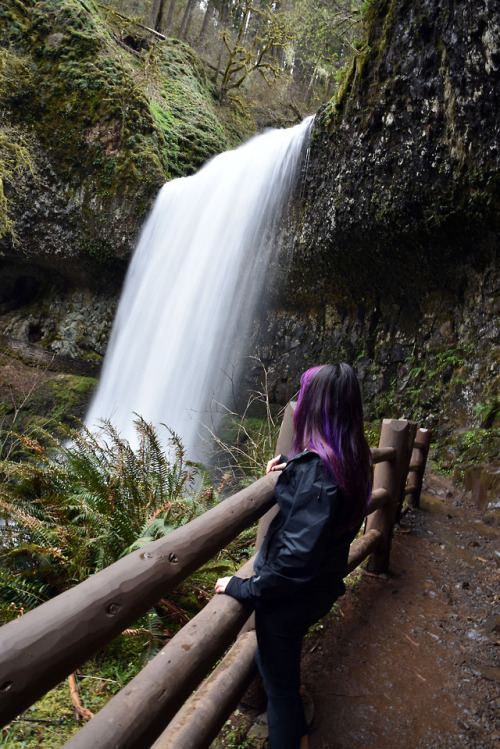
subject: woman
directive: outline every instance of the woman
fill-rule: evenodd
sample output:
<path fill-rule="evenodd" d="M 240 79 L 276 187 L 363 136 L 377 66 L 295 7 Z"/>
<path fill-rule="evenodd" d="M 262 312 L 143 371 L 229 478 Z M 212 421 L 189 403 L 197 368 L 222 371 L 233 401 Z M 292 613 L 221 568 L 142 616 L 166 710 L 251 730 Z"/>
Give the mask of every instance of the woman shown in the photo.
<path fill-rule="evenodd" d="M 371 487 L 371 459 L 363 428 L 363 413 L 359 384 L 351 367 L 343 363 L 313 367 L 303 374 L 294 419 L 295 435 L 290 457 L 277 456 L 268 463 L 267 471 L 282 470 L 275 489 L 275 498 L 280 510 L 272 522 L 254 564 L 255 575 L 245 580 L 235 577 L 218 579 L 215 590 L 252 605 L 255 610 L 258 648 L 256 659 L 268 699 L 269 749 L 303 749 L 308 746 L 307 729 L 300 693 L 300 660 L 302 640 L 309 627 L 329 611 L 334 602 L 345 590 L 344 584 L 349 546 L 359 529 L 369 500 Z"/>

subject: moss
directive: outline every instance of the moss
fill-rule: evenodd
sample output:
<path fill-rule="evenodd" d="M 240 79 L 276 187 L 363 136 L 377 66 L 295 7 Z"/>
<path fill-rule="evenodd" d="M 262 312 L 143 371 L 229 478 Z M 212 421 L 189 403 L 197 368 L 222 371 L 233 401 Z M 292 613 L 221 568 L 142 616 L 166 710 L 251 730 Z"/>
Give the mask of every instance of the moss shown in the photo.
<path fill-rule="evenodd" d="M 25 75 L 9 75 L 9 86 L 1 84 L 7 79 L 0 62 L 0 99 L 9 122 L 20 135 L 30 133 L 35 138 L 70 203 L 79 207 L 80 232 L 83 236 L 81 251 L 98 260 L 101 253 L 92 238 L 100 236 L 105 260 L 109 251 L 108 229 L 112 222 L 129 216 L 128 225 L 141 223 L 161 185 L 170 178 L 192 173 L 212 156 L 228 148 L 235 139 L 227 135 L 221 122 L 214 92 L 195 53 L 184 44 L 171 41 L 155 44 L 146 36 L 128 50 L 118 43 L 121 32 L 115 17 L 104 20 L 91 0 L 84 5 L 74 0 L 49 0 L 31 1 L 7 0 L 0 10 L 0 45 L 6 49 L 19 70 L 23 67 Z M 3 201 L 0 193 L 4 232 L 14 230 Z M 99 218 L 105 216 L 106 227 L 99 227 Z"/>
<path fill-rule="evenodd" d="M 3 44 L 9 44 L 30 61 L 31 74 L 30 85 L 25 85 L 21 100 L 18 91 L 12 91 L 5 99 L 12 120 L 20 127 L 24 125 L 32 131 L 49 155 L 53 168 L 62 180 L 98 193 L 101 208 L 128 191 L 152 195 L 167 176 L 166 161 L 162 133 L 156 128 L 147 97 L 134 78 L 134 71 L 126 55 L 120 56 L 109 35 L 95 17 L 72 0 L 26 3 L 25 27 L 20 27 L 14 23 L 17 16 L 17 3 L 10 3 L 0 17 Z"/>
<path fill-rule="evenodd" d="M 33 410 L 39 415 L 44 414 L 54 420 L 64 422 L 72 422 L 74 417 L 83 418 L 98 381 L 94 378 L 65 374 L 58 374 L 41 388 L 33 404 Z"/>
<path fill-rule="evenodd" d="M 431 455 L 434 469 L 446 474 L 452 474 L 463 481 L 466 470 L 473 466 L 486 465 L 493 471 L 500 463 L 500 430 L 497 426 L 490 429 L 474 428 L 464 431 L 441 436 L 434 444 Z"/>
<path fill-rule="evenodd" d="M 319 126 L 331 133 L 341 117 L 349 107 L 353 97 L 375 76 L 393 31 L 396 15 L 395 0 L 370 0 L 362 7 L 365 32 L 364 39 L 357 44 L 358 48 L 354 55 L 345 68 L 337 74 L 337 86 L 334 96 L 319 112 Z"/>
<path fill-rule="evenodd" d="M 16 432 L 27 432 L 31 427 L 46 425 L 49 420 L 66 423 L 73 425 L 75 417 L 83 419 L 98 380 L 93 378 L 67 374 L 55 374 L 38 367 L 27 366 L 14 357 L 1 354 L 0 363 L 0 431 L 6 432 L 12 429 Z"/>
<path fill-rule="evenodd" d="M 381 429 L 382 423 L 381 419 L 380 419 L 369 422 L 365 422 L 364 426 L 364 430 L 366 438 L 370 447 L 378 447 L 380 439 Z"/>
<path fill-rule="evenodd" d="M 212 156 L 228 148 L 230 144 L 219 120 L 215 102 L 207 96 L 207 83 L 201 71 L 200 64 L 192 51 L 184 45 L 161 45 L 156 61 L 161 77 L 159 85 L 161 96 L 152 100 L 151 108 L 155 121 L 165 137 L 169 158 L 168 163 L 170 171 L 177 176 L 190 173 L 196 170 Z"/>
<path fill-rule="evenodd" d="M 114 256 L 114 251 L 112 246 L 108 243 L 94 236 L 95 237 L 89 237 L 83 240 L 81 247 L 83 253 L 94 259 L 101 265 L 107 264 Z"/>
<path fill-rule="evenodd" d="M 28 171 L 32 174 L 36 172 L 34 160 L 31 150 L 29 139 L 16 129 L 0 122 L 0 238 L 8 233 L 15 242 L 14 223 L 10 214 L 10 202 L 5 193 L 6 186 L 13 185 L 20 175 Z M 0 106 L 3 107 L 5 101 L 13 92 L 26 87 L 30 80 L 30 70 L 22 58 L 4 49 L 0 49 Z"/>

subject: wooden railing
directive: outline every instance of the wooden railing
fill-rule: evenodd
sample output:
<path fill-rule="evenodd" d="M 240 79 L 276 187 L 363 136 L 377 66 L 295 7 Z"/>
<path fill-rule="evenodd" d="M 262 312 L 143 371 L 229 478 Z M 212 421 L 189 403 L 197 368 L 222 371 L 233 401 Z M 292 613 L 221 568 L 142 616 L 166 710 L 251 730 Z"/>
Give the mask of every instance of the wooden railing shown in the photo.
<path fill-rule="evenodd" d="M 277 509 L 274 503 L 274 488 L 278 475 L 272 472 L 183 527 L 129 555 L 80 584 L 0 628 L 0 725 L 5 725 L 114 638 L 257 519 L 261 517 L 256 544 L 257 550 Z M 209 745 L 240 698 L 253 675 L 256 643 L 252 620 L 239 602 L 229 596 L 214 596 L 204 609 L 179 631 L 124 689 L 112 698 L 103 709 L 64 745 L 68 749 L 146 749 L 199 749 Z M 425 440 L 415 443 L 416 424 L 405 420 L 383 420 L 379 448 L 371 449 L 375 470 L 372 496 L 364 534 L 351 545 L 348 566 L 350 572 L 369 556 L 368 569 L 378 574 L 388 568 L 393 526 L 399 515 L 409 471 L 412 502 L 417 505 L 431 433 L 425 432 Z M 288 453 L 293 439 L 293 403 L 286 408 L 276 453 Z M 253 573 L 252 559 L 237 574 L 245 577 Z M 203 684 L 199 684 L 220 658 L 224 658 Z"/>

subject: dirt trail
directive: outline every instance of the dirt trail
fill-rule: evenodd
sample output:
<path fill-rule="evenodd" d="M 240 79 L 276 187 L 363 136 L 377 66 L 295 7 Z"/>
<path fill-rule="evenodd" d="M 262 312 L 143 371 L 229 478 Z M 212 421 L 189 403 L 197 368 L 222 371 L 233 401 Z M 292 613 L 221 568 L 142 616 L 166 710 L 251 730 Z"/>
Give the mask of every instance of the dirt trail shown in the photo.
<path fill-rule="evenodd" d="M 390 574 L 379 578 L 363 573 L 359 584 L 341 599 L 342 616 L 332 613 L 306 638 L 301 679 L 313 697 L 315 714 L 310 741 L 311 749 L 500 749 L 500 569 L 496 552 L 500 552 L 500 531 L 497 521 L 486 523 L 465 496 L 442 477 L 430 476 L 425 484 L 420 509 L 407 512 L 394 536 Z M 251 695 L 246 706 L 253 707 Z"/>

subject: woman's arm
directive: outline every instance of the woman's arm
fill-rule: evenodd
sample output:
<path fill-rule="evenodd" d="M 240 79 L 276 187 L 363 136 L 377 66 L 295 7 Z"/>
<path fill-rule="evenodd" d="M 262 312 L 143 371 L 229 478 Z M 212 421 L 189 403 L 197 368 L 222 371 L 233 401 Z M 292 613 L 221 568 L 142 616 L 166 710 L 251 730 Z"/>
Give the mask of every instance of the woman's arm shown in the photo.
<path fill-rule="evenodd" d="M 339 492 L 338 486 L 329 482 L 328 491 L 322 491 L 324 471 L 322 460 L 316 455 L 310 453 L 307 458 L 292 462 L 286 472 L 293 470 L 293 492 L 282 525 L 273 537 L 266 561 L 257 574 L 245 580 L 237 577 L 219 581 L 224 587 L 224 592 L 242 601 L 253 601 L 279 595 L 287 595 L 305 588 L 314 577 L 324 557 L 325 548 L 329 540 L 332 517 L 338 504 Z"/>
<path fill-rule="evenodd" d="M 288 460 L 287 456 L 283 455 L 279 455 L 271 459 L 267 464 L 266 470 L 266 474 L 267 474 L 273 471 L 282 470 L 285 468 Z M 215 588 L 215 593 L 224 593 L 229 582 L 233 578 L 229 577 L 225 577 L 223 578 L 219 578 L 216 583 Z"/>

